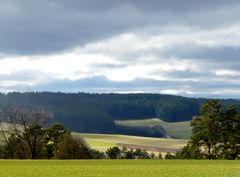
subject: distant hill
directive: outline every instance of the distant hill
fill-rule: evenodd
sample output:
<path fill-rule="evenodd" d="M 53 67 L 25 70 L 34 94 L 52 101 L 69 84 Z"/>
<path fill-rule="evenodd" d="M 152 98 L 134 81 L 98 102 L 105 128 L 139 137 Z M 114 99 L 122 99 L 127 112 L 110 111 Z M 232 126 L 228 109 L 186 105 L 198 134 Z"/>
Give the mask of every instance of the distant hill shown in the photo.
<path fill-rule="evenodd" d="M 54 112 L 54 121 L 62 123 L 66 127 L 70 128 L 77 132 L 94 133 L 115 133 L 124 132 L 124 134 L 131 134 L 145 136 L 165 136 L 165 131 L 159 124 L 159 127 L 153 131 L 145 128 L 143 129 L 138 127 L 134 129 L 130 127 L 120 127 L 114 123 L 115 120 L 139 120 L 153 117 L 160 118 L 164 121 L 170 122 L 187 121 L 192 119 L 192 116 L 198 115 L 200 106 L 207 100 L 205 99 L 189 98 L 178 96 L 155 94 L 100 94 L 78 93 L 63 93 L 41 92 L 33 92 L 23 93 L 14 92 L 6 94 L 0 94 L 0 110 L 10 106 L 14 107 L 25 106 L 33 106 L 31 107 L 39 106 L 48 110 Z M 235 103 L 240 111 L 240 101 L 230 99 L 228 100 L 220 100 L 225 105 L 231 103 Z"/>
<path fill-rule="evenodd" d="M 162 127 L 165 131 L 165 136 L 168 137 L 180 139 L 189 139 L 191 134 L 191 132 L 190 121 L 174 122 L 166 122 L 160 119 L 156 118 L 151 118 L 153 119 L 134 120 L 125 120 L 115 121 L 115 124 L 119 126 L 124 126 L 136 128 L 147 128 Z"/>

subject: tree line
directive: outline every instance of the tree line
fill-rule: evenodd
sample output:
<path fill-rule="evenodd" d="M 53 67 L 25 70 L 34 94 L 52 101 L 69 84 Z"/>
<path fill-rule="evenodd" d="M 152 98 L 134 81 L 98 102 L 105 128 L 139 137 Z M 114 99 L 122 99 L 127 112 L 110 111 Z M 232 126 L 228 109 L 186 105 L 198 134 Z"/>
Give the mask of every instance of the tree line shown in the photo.
<path fill-rule="evenodd" d="M 6 159 L 68 159 L 91 158 L 89 148 L 85 141 L 82 138 L 73 136 L 70 129 L 65 129 L 62 125 L 57 123 L 47 126 L 49 120 L 52 116 L 52 113 L 40 108 L 8 108 L 1 112 L 0 133 L 0 157 Z"/>
<path fill-rule="evenodd" d="M 206 101 L 206 99 L 184 98 L 186 97 L 168 95 L 154 94 L 100 94 L 78 93 L 62 93 L 40 92 L 29 92 L 25 93 L 14 92 L 6 94 L 0 94 L 0 109 L 4 109 L 10 106 L 15 107 L 41 107 L 54 113 L 52 120 L 60 123 L 65 127 L 71 128 L 73 131 L 89 133 L 103 133 L 122 134 L 161 137 L 166 133 L 159 128 L 157 131 L 155 128 L 151 130 L 143 129 L 135 129 L 132 127 L 120 127 L 115 124 L 113 120 L 143 119 L 156 117 L 170 122 L 191 120 L 193 116 L 198 115 L 200 106 Z M 240 101 L 234 100 L 220 100 L 224 107 L 225 106 L 233 102 L 237 107 L 239 111 L 240 108 Z"/>
<path fill-rule="evenodd" d="M 209 100 L 200 107 L 199 115 L 195 116 L 191 122 L 192 132 L 192 136 L 188 143 L 182 148 L 174 154 L 168 152 L 165 156 L 165 159 L 226 159 L 231 160 L 240 159 L 240 114 L 238 110 L 236 105 L 232 104 L 224 105 L 223 106 L 219 100 Z M 124 150 L 120 151 L 116 146 L 115 149 L 110 149 L 111 153 L 115 154 L 114 158 L 120 157 L 124 157 L 127 155 L 121 155 L 121 152 L 124 152 Z M 162 159 L 161 152 L 158 158 L 155 156 L 148 156 L 149 158 L 154 159 Z"/>
<path fill-rule="evenodd" d="M 154 153 L 149 153 L 145 150 L 139 149 L 134 150 L 132 149 L 114 147 L 109 148 L 105 153 L 94 149 L 91 149 L 83 139 L 76 135 L 72 134 L 71 130 L 58 123 L 51 124 L 49 120 L 53 117 L 53 113 L 40 108 L 13 108 L 11 107 L 0 112 L 0 158 L 21 159 L 103 159 L 107 158 L 114 159 L 163 159 L 161 152 L 157 157 Z M 235 104 L 230 104 L 226 107 L 221 104 L 219 100 L 210 100 L 201 106 L 199 115 L 193 118 L 191 123 L 192 129 L 192 134 L 191 138 L 187 144 L 175 154 L 168 153 L 165 155 L 165 159 L 240 159 L 240 115 Z"/>
<path fill-rule="evenodd" d="M 0 134 L 0 158 L 5 159 L 107 159 L 105 158 L 116 159 L 162 159 L 161 152 L 158 157 L 154 153 L 149 154 L 146 150 L 138 149 L 135 150 L 131 149 L 130 150 L 125 147 L 121 148 L 117 147 L 110 147 L 105 153 L 91 148 L 88 145 L 79 135 L 73 135 L 70 129 L 65 129 L 63 125 L 56 123 L 49 125 L 49 121 L 52 117 L 52 113 L 40 108 L 9 108 L 1 111 Z"/>
<path fill-rule="evenodd" d="M 193 119 L 191 123 L 192 129 L 192 135 L 190 140 L 185 147 L 184 147 L 173 156 L 173 158 L 182 159 L 240 159 L 240 115 L 235 104 L 229 104 L 226 108 L 222 106 L 219 100 L 209 100 L 203 105 L 200 110 L 200 114 Z"/>
<path fill-rule="evenodd" d="M 238 110 L 236 105 L 232 104 L 225 106 L 222 105 L 219 100 L 209 100 L 200 107 L 199 115 L 195 116 L 191 122 L 192 132 L 191 138 L 187 144 L 182 148 L 174 154 L 168 152 L 165 156 L 165 159 L 226 159 L 231 160 L 240 159 L 240 114 Z M 115 147 L 115 149 L 110 149 L 111 154 L 115 154 L 114 158 L 126 157 L 127 156 L 120 153 L 125 151 L 123 149 L 121 152 L 119 148 Z M 156 156 L 147 156 L 142 155 L 146 158 L 156 159 Z M 158 159 L 162 159 L 161 152 Z"/>

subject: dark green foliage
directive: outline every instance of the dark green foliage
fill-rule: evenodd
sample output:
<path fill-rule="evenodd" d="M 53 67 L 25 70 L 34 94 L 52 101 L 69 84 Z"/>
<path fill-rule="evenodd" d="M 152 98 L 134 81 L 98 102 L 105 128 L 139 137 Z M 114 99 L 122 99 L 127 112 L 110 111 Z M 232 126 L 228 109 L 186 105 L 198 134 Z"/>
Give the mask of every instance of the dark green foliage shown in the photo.
<path fill-rule="evenodd" d="M 157 158 L 154 153 L 149 154 L 146 150 L 138 148 L 136 150 L 130 149 L 128 149 L 125 147 L 120 148 L 116 146 L 114 147 L 112 147 L 107 150 L 106 153 L 108 157 L 108 158 L 113 159 L 157 159 Z M 161 159 L 160 157 L 159 159 Z"/>
<path fill-rule="evenodd" d="M 178 151 L 177 150 L 176 157 L 178 159 L 203 159 L 204 157 L 204 155 L 202 154 L 199 146 L 196 146 L 192 144 L 191 143 L 190 141 L 189 143 Z"/>
<path fill-rule="evenodd" d="M 51 113 L 42 109 L 38 108 L 32 108 L 34 109 L 26 108 L 9 108 L 1 112 L 0 123 L 0 133 L 1 139 L 3 145 L 7 151 L 5 152 L 10 152 L 10 158 L 15 158 L 16 154 L 17 152 L 18 156 L 16 158 L 28 158 L 29 156 L 33 159 L 38 158 L 42 158 L 43 146 L 44 148 L 43 142 L 44 136 L 43 127 L 47 121 L 51 117 Z M 11 155 L 14 151 L 15 155 Z M 5 125 L 7 121 L 8 125 Z M 18 147 L 17 149 L 14 147 Z"/>
<path fill-rule="evenodd" d="M 152 152 L 151 154 L 150 152 L 150 157 L 149 155 L 150 159 L 157 159 L 156 155 Z"/>
<path fill-rule="evenodd" d="M 163 157 L 161 153 L 162 152 L 159 152 L 158 157 L 158 159 L 163 159 Z"/>
<path fill-rule="evenodd" d="M 68 132 L 63 135 L 63 139 L 62 142 L 60 142 L 57 155 L 57 158 L 62 159 L 89 159 L 90 157 L 89 152 L 89 148 L 86 143 L 82 138 L 78 137 L 77 136 L 73 137 L 70 132 Z"/>
<path fill-rule="evenodd" d="M 112 147 L 107 150 L 106 152 L 107 156 L 111 159 L 116 159 L 120 158 L 121 153 L 121 149 L 120 148 L 116 146 L 117 147 Z"/>
<path fill-rule="evenodd" d="M 235 105 L 230 104 L 228 107 L 223 107 L 218 100 L 210 100 L 202 106 L 200 112 L 199 116 L 194 119 L 191 124 L 192 128 L 192 135 L 191 139 L 188 144 L 177 153 L 177 158 L 184 159 L 197 159 L 201 158 L 210 159 L 238 159 L 240 156 L 240 116 Z"/>
<path fill-rule="evenodd" d="M 45 129 L 44 131 L 45 135 L 44 138 L 46 153 L 48 159 L 53 157 L 56 156 L 57 156 L 58 148 L 59 148 L 59 144 L 63 141 L 63 137 L 66 132 L 67 134 L 67 130 L 60 124 L 54 124 L 50 127 Z"/>
<path fill-rule="evenodd" d="M 133 153 L 135 158 L 138 159 L 150 159 L 150 156 L 147 151 L 146 153 L 146 150 L 143 150 L 138 148 L 133 152 L 135 153 Z"/>
<path fill-rule="evenodd" d="M 157 103 L 156 108 L 156 116 L 154 117 L 158 117 L 165 121 L 172 122 L 180 121 L 191 120 L 193 116 L 197 115 L 199 112 L 199 108 L 202 103 L 202 100 L 200 99 L 196 99 L 173 96 L 163 96 L 163 97 L 160 102 Z"/>
<path fill-rule="evenodd" d="M 65 133 L 64 133 L 62 137 L 61 141 L 59 141 L 57 147 L 58 145 L 57 153 L 54 144 L 50 144 L 43 141 L 38 141 L 38 144 L 35 155 L 33 158 L 32 155 L 31 150 L 28 144 L 24 139 L 25 138 L 19 138 L 15 136 L 10 136 L 8 139 L 8 143 L 5 144 L 1 146 L 1 158 L 12 159 L 28 159 L 32 158 L 37 159 L 42 159 L 46 158 L 51 159 L 51 158 L 64 159 L 79 159 L 100 158 L 104 158 L 104 154 L 96 151 L 94 152 L 90 150 L 90 149 L 83 139 L 79 137 L 73 137 L 69 131 Z M 42 136 L 41 134 L 38 136 Z"/>
<path fill-rule="evenodd" d="M 34 109 L 12 108 L 2 112 L 0 122 L 0 136 L 1 154 L 2 158 L 21 159 L 42 159 L 46 158 L 79 159 L 83 159 L 90 158 L 89 152 L 89 148 L 85 141 L 82 138 L 72 135 L 70 130 L 66 130 L 61 124 L 54 124 L 48 128 L 44 126 L 51 114 L 43 109 L 35 108 Z M 7 124 L 4 122 L 6 120 Z"/>
<path fill-rule="evenodd" d="M 193 142 L 196 146 L 200 146 L 206 149 L 206 153 L 205 153 L 208 159 L 216 158 L 215 157 L 216 155 L 212 149 L 218 144 L 220 138 L 220 134 L 221 134 L 219 121 L 223 115 L 223 111 L 221 106 L 218 100 L 210 100 L 205 104 L 201 107 L 200 114 L 199 116 L 194 119 L 191 123 L 192 129 L 192 138 L 191 138 Z"/>
<path fill-rule="evenodd" d="M 30 150 L 26 142 L 27 141 L 25 141 L 19 137 L 13 135 L 8 138 L 8 143 L 4 144 L 2 142 L 2 148 L 1 146 L 2 154 L 2 158 L 6 159 L 10 158 L 11 159 L 22 159 L 31 158 L 31 155 Z"/>
<path fill-rule="evenodd" d="M 135 158 L 133 149 L 127 150 L 127 149 L 123 151 L 123 158 L 130 159 L 134 159 Z M 123 148 L 124 148 L 124 147 L 123 146 Z"/>
<path fill-rule="evenodd" d="M 218 152 L 219 158 L 228 159 L 233 159 L 237 158 L 240 154 L 240 116 L 237 111 L 237 109 L 235 105 L 229 105 L 225 112 L 224 116 L 220 119 L 219 124 L 220 122 L 220 132 L 221 130 L 220 144 L 217 150 L 217 151 L 221 151 L 220 152 L 219 154 Z"/>
<path fill-rule="evenodd" d="M 178 96 L 155 94 L 99 94 L 77 93 L 55 93 L 47 92 L 35 93 L 37 92 L 21 93 L 14 92 L 6 94 L 0 94 L 0 110 L 10 106 L 15 107 L 19 107 L 23 106 L 28 107 L 33 107 L 40 106 L 54 113 L 53 122 L 59 122 L 66 127 L 71 128 L 73 131 L 91 133 L 118 133 L 119 128 L 115 126 L 114 120 L 139 119 L 143 119 L 157 117 L 167 121 L 178 121 L 191 120 L 193 116 L 198 115 L 200 106 L 207 100 L 201 99 L 186 98 Z M 230 103 L 236 104 L 238 112 L 240 108 L 240 101 L 234 100 L 221 100 L 223 107 Z M 139 130 L 127 129 L 124 134 L 133 134 Z"/>
<path fill-rule="evenodd" d="M 55 144 L 47 143 L 45 145 L 44 153 L 43 151 L 45 157 L 48 159 L 49 159 L 53 158 L 55 154 L 54 155 L 55 150 L 54 145 Z"/>
<path fill-rule="evenodd" d="M 117 132 L 120 134 L 133 135 L 137 136 L 152 137 L 166 137 L 166 133 L 165 129 L 161 126 L 160 125 L 156 126 L 144 126 L 138 127 L 128 126 L 118 125 L 117 128 Z"/>
<path fill-rule="evenodd" d="M 44 137 L 44 133 L 42 128 L 41 125 L 37 124 L 33 124 L 28 126 L 27 127 L 24 133 L 23 131 L 22 140 L 25 141 L 27 143 L 31 153 L 31 158 L 34 159 L 38 158 L 42 158 L 43 154 L 42 155 L 44 145 L 43 141 Z"/>
<path fill-rule="evenodd" d="M 89 155 L 91 159 L 105 159 L 106 157 L 104 153 L 94 149 L 90 149 L 89 151 Z"/>
<path fill-rule="evenodd" d="M 165 154 L 165 159 L 172 160 L 172 159 L 176 159 L 176 156 L 173 154 L 169 152 L 167 152 L 166 156 Z"/>

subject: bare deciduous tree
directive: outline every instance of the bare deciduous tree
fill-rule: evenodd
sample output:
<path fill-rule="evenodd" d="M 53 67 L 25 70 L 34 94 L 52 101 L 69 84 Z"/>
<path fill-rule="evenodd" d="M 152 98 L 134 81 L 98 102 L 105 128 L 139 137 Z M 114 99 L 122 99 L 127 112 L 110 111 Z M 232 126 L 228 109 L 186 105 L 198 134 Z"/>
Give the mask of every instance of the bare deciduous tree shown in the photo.
<path fill-rule="evenodd" d="M 1 112 L 0 121 L 0 133 L 1 141 L 9 147 L 9 151 L 11 154 L 12 158 L 14 158 L 14 149 L 13 145 L 10 140 L 9 136 L 18 140 L 18 146 L 21 150 L 21 154 L 26 157 L 27 157 L 27 153 L 26 146 L 27 143 L 27 149 L 29 149 L 30 153 L 30 158 L 35 159 L 40 151 L 41 151 L 40 148 L 42 148 L 43 132 L 43 127 L 52 116 L 52 113 L 40 108 L 31 108 L 33 109 L 27 108 L 10 108 L 6 109 Z"/>

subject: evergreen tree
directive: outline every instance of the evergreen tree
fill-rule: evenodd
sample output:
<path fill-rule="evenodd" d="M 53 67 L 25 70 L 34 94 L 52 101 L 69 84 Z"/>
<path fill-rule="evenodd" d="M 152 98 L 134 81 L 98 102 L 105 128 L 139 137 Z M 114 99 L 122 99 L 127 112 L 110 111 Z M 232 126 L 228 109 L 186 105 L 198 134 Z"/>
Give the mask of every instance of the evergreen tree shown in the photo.
<path fill-rule="evenodd" d="M 213 150 L 218 143 L 218 142 L 220 138 L 220 119 L 222 119 L 223 113 L 223 111 L 220 104 L 218 100 L 210 100 L 200 108 L 200 115 L 195 118 L 191 123 L 192 129 L 192 136 L 191 138 L 193 143 L 196 147 L 200 146 L 206 149 L 206 153 L 205 153 L 208 159 L 216 158 L 215 157 L 215 153 Z"/>
<path fill-rule="evenodd" d="M 202 106 L 200 111 L 200 115 L 195 118 L 191 123 L 192 129 L 192 135 L 191 139 L 186 146 L 177 152 L 176 156 L 180 159 L 197 159 L 202 158 L 215 159 L 213 158 L 222 159 L 235 159 L 239 158 L 240 154 L 240 116 L 236 106 L 231 104 L 224 109 L 221 105 L 218 100 L 210 100 Z"/>
<path fill-rule="evenodd" d="M 220 128 L 221 126 L 221 134 L 220 143 L 218 151 L 220 151 L 220 158 L 229 159 L 235 159 L 240 153 L 240 117 L 238 114 L 237 109 L 235 105 L 229 105 L 223 117 L 222 118 L 220 124 L 221 122 Z"/>

